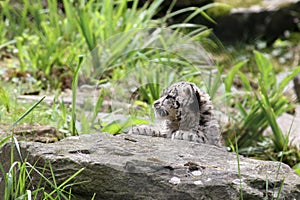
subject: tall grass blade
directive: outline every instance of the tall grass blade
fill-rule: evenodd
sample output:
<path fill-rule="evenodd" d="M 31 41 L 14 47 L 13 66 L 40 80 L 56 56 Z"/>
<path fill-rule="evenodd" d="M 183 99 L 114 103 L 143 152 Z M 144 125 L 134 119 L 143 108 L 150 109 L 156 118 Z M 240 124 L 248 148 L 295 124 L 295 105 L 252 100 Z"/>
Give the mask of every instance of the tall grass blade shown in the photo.
<path fill-rule="evenodd" d="M 79 71 L 82 65 L 83 61 L 83 56 L 79 56 L 79 58 L 78 63 L 73 76 L 72 87 L 72 116 L 71 127 L 71 131 L 73 136 L 78 135 L 78 133 L 76 129 L 75 122 L 76 124 L 76 98 L 77 94 L 78 78 Z"/>
<path fill-rule="evenodd" d="M 250 82 L 248 77 L 244 74 L 242 72 L 238 71 L 237 73 L 241 80 L 243 85 L 243 87 L 246 91 L 251 92 L 253 91 L 253 89 Z"/>
<path fill-rule="evenodd" d="M 278 191 L 276 196 L 276 200 L 282 199 L 280 197 L 280 195 L 281 193 L 284 185 L 285 179 L 284 177 L 283 180 L 281 182 L 280 187 Z"/>
<path fill-rule="evenodd" d="M 260 106 L 272 130 L 274 138 L 273 139 L 275 146 L 275 147 L 277 151 L 281 151 L 284 149 L 285 143 L 285 139 L 283 134 L 281 130 L 278 125 L 277 121 L 276 120 L 276 116 L 273 109 L 272 110 L 272 106 L 270 103 L 269 98 L 265 89 L 262 89 L 261 97 L 262 99 L 260 102 L 259 100 Z M 258 100 L 258 97 L 257 98 Z"/>
<path fill-rule="evenodd" d="M 242 61 L 240 62 L 239 62 L 235 65 L 233 67 L 227 75 L 224 81 L 225 87 L 225 91 L 228 93 L 232 92 L 231 91 L 232 86 L 234 78 L 240 68 L 244 66 L 247 62 L 248 61 Z"/>
<path fill-rule="evenodd" d="M 50 193 L 49 192 L 49 196 L 53 196 L 55 193 L 59 193 L 59 194 L 64 196 L 66 198 L 64 199 L 68 199 L 66 197 L 61 191 L 65 191 L 62 189 L 66 186 L 67 186 L 68 183 L 81 173 L 85 168 L 81 168 L 66 180 L 58 186 L 53 188 L 55 189 Z M 55 179 L 55 176 L 52 178 Z M 73 183 L 72 185 L 74 185 Z"/>
<path fill-rule="evenodd" d="M 234 149 L 236 154 L 237 160 L 238 174 L 240 182 L 240 199 L 243 200 L 243 196 L 242 183 L 243 183 L 241 175 L 240 163 L 239 150 L 238 144 L 237 141 L 238 141 L 236 137 L 236 134 L 235 136 L 235 147 Z"/>
<path fill-rule="evenodd" d="M 283 91 L 284 89 L 291 80 L 293 80 L 293 79 L 296 75 L 300 73 L 300 66 L 297 67 L 290 73 L 279 83 L 279 87 L 278 89 L 279 91 Z"/>
<path fill-rule="evenodd" d="M 271 86 L 275 85 L 276 81 L 276 77 L 274 73 L 273 67 L 268 58 L 264 56 L 263 55 L 263 54 L 257 51 L 254 51 L 255 60 L 260 73 L 258 78 L 259 84 L 260 86 L 264 86 L 266 89 L 267 90 L 271 88 Z"/>

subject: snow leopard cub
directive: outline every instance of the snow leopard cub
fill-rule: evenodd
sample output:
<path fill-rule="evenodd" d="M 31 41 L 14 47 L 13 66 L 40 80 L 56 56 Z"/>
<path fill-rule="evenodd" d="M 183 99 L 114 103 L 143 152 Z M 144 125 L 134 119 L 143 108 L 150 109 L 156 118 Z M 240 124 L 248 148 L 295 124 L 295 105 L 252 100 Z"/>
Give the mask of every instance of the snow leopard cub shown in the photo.
<path fill-rule="evenodd" d="M 177 139 L 192 141 L 220 146 L 221 146 L 221 141 L 220 128 L 213 111 L 213 106 L 209 95 L 205 92 L 200 90 L 194 83 L 186 82 L 179 82 L 172 85 L 165 90 L 159 99 L 154 102 L 154 107 L 157 119 L 163 120 L 164 123 L 162 128 L 146 125 L 133 126 L 129 133 Z"/>

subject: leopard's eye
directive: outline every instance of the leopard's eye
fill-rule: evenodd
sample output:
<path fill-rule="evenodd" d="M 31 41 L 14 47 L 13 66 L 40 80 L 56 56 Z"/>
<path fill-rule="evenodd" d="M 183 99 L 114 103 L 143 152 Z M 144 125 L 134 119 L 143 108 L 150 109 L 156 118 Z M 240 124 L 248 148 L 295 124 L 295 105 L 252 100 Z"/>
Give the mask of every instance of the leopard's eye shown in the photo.
<path fill-rule="evenodd" d="M 171 96 L 169 93 L 166 97 L 166 99 L 174 99 L 174 96 Z"/>

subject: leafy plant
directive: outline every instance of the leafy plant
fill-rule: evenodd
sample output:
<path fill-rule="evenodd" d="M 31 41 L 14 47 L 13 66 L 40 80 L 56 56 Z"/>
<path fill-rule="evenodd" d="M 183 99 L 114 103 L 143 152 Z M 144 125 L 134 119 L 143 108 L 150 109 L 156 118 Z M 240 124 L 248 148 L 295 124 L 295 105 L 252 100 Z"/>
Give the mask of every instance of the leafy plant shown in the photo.
<path fill-rule="evenodd" d="M 293 168 L 298 175 L 300 176 L 300 163 L 297 163 L 297 164 L 293 166 Z"/>
<path fill-rule="evenodd" d="M 116 1 L 112 2 L 108 0 L 105 0 L 101 2 L 93 1 L 84 4 L 80 3 L 79 7 L 72 6 L 70 2 L 64 1 L 66 8 L 66 14 L 69 21 L 73 21 L 72 24 L 76 24 L 87 45 L 88 48 L 91 53 L 93 68 L 106 67 L 100 62 L 102 58 L 101 54 L 108 49 L 101 48 L 101 43 L 114 35 L 136 29 L 136 30 L 149 27 L 152 18 L 157 11 L 163 0 L 158 0 L 151 3 L 145 3 L 142 8 L 138 8 L 138 0 L 134 0 L 130 8 L 128 8 L 128 1 L 126 0 Z M 117 46 L 109 47 L 113 52 L 109 52 L 113 55 L 121 51 L 126 47 L 129 37 L 124 40 L 118 40 Z"/>
<path fill-rule="evenodd" d="M 16 64 L 21 67 L 16 70 L 23 72 L 30 72 L 34 76 L 45 76 L 51 84 L 50 74 L 54 72 L 53 68 L 57 68 L 59 69 L 63 66 L 68 66 L 69 64 L 82 47 L 76 30 L 67 19 L 64 19 L 62 11 L 58 9 L 57 1 L 47 1 L 47 8 L 44 7 L 41 1 L 35 1 L 23 0 L 22 3 L 9 1 L 1 1 L 1 19 L 5 19 L 5 23 L 3 25 L 7 32 L 6 37 L 7 42 L 0 45 L 1 49 L 5 47 L 10 51 L 14 52 L 18 57 L 19 63 Z M 76 47 L 70 44 L 73 43 L 78 44 Z"/>
<path fill-rule="evenodd" d="M 122 133 L 125 129 L 134 125 L 143 124 L 149 124 L 149 121 L 136 118 L 132 117 L 131 117 L 126 120 L 122 122 L 123 121 L 117 120 L 113 121 L 109 123 L 105 123 L 102 125 L 104 125 L 101 131 L 106 132 L 113 134 L 117 134 Z"/>
<path fill-rule="evenodd" d="M 245 61 L 239 63 L 233 67 L 231 72 L 229 72 L 225 80 L 225 87 L 228 95 L 233 97 L 234 95 L 238 97 L 232 105 L 239 110 L 237 117 L 234 117 L 235 123 L 239 126 L 230 127 L 228 133 L 229 131 L 228 139 L 232 141 L 235 136 L 238 138 L 239 153 L 251 155 L 264 154 L 266 148 L 271 148 L 278 153 L 285 151 L 285 147 L 287 144 L 287 139 L 282 132 L 277 123 L 276 118 L 283 113 L 290 110 L 291 106 L 287 98 L 283 95 L 283 91 L 288 82 L 292 80 L 294 76 L 300 72 L 300 67 L 295 68 L 290 74 L 277 84 L 276 76 L 274 72 L 273 67 L 267 57 L 255 50 L 254 55 L 259 73 L 258 74 L 257 89 L 252 88 L 252 84 L 240 70 L 240 68 L 245 65 Z M 271 127 L 273 135 L 271 136 L 273 145 L 269 146 L 260 147 L 261 142 L 266 140 L 263 133 L 268 126 Z M 243 85 L 244 91 L 236 92 L 231 91 L 234 75 L 238 75 Z M 273 159 L 277 159 L 275 156 Z"/>
<path fill-rule="evenodd" d="M 67 191 L 71 187 L 76 184 L 71 182 L 74 178 L 84 170 L 84 168 L 79 170 L 59 185 L 57 185 L 54 174 L 53 170 L 50 163 L 48 163 L 49 169 L 52 176 L 48 178 L 43 173 L 45 172 L 47 165 L 45 165 L 41 173 L 36 166 L 29 163 L 26 160 L 22 161 L 14 161 L 11 166 L 7 173 L 5 172 L 3 167 L 0 162 L 0 167 L 4 176 L 5 187 L 4 194 L 4 200 L 15 199 L 39 199 L 42 194 L 44 199 L 69 199 L 72 197 L 71 190 Z M 33 173 L 41 177 L 36 188 L 32 183 L 32 177 L 31 177 Z M 47 183 L 53 190 L 49 192 L 40 183 Z M 13 158 L 16 155 L 12 155 L 12 160 Z"/>
<path fill-rule="evenodd" d="M 11 139 L 11 153 L 10 157 L 11 161 L 11 165 L 7 173 L 0 162 L 0 169 L 1 169 L 5 184 L 4 193 L 4 200 L 15 199 L 38 199 L 41 193 L 45 199 L 70 199 L 71 195 L 71 192 L 66 190 L 75 184 L 69 182 L 76 177 L 80 173 L 85 169 L 83 168 L 78 171 L 59 185 L 57 185 L 53 171 L 50 163 L 48 163 L 51 176 L 51 178 L 48 178 L 33 165 L 31 163 L 27 162 L 26 158 L 22 158 L 21 150 L 19 144 L 17 140 L 13 135 L 13 128 L 22 120 L 27 116 L 44 100 L 45 96 L 38 101 L 34 104 L 15 121 L 8 129 L 4 135 L 0 137 L 0 148 Z M 40 179 L 39 184 L 43 182 L 48 183 L 53 190 L 49 193 L 45 190 L 44 186 L 41 185 L 37 185 L 37 189 L 33 189 L 32 184 L 31 175 L 33 172 L 39 175 L 41 180 Z M 43 173 L 46 169 L 46 164 L 43 171 Z M 11 135 L 7 135 L 10 133 L 11 131 Z M 15 158 L 19 156 L 19 159 Z M 17 151 L 15 154 L 15 150 Z"/>

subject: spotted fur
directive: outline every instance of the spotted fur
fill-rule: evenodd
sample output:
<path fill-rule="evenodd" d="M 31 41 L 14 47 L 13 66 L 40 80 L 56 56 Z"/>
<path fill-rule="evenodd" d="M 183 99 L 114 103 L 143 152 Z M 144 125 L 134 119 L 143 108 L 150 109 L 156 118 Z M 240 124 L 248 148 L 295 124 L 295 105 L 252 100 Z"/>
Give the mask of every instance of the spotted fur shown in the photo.
<path fill-rule="evenodd" d="M 192 141 L 220 146 L 221 145 L 220 130 L 218 123 L 213 112 L 213 105 L 208 94 L 205 92 L 200 90 L 194 83 L 186 82 L 179 82 L 172 85 L 164 91 L 160 98 L 154 102 L 153 107 L 154 107 L 157 119 L 164 121 L 164 125 L 161 129 L 153 126 L 143 125 L 133 127 L 129 132 L 135 134 L 147 135 Z"/>

